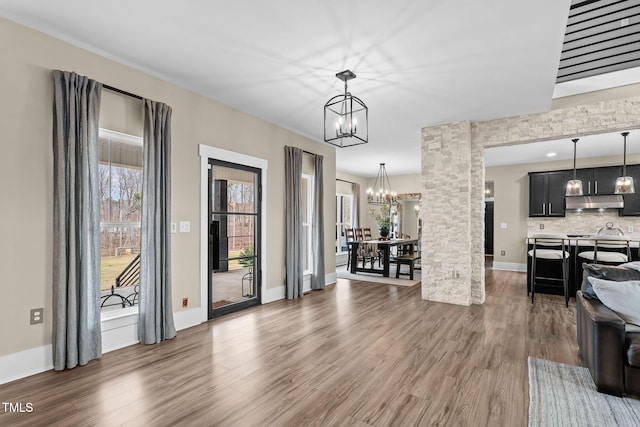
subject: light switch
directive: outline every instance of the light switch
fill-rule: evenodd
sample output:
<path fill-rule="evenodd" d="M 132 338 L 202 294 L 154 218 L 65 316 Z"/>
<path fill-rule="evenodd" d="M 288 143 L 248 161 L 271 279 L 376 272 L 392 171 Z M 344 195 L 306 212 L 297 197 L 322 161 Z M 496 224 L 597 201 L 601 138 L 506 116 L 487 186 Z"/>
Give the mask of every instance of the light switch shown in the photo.
<path fill-rule="evenodd" d="M 182 233 L 186 233 L 190 232 L 190 222 L 188 221 L 180 221 L 179 226 L 180 224 L 180 232 Z"/>
<path fill-rule="evenodd" d="M 503 229 L 507 229 L 507 223 L 500 223 L 500 228 Z"/>

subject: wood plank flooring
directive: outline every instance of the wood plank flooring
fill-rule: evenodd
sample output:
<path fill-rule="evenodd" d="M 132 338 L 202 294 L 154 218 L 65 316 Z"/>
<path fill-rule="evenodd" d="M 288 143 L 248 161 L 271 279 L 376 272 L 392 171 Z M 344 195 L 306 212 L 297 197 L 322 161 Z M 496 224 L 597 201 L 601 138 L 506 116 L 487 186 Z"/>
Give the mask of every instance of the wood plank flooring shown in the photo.
<path fill-rule="evenodd" d="M 4 413 L 0 406 L 0 425 L 129 426 L 209 425 L 224 426 L 328 426 L 449 425 L 462 426 L 527 426 L 528 394 L 527 355 L 578 366 L 574 300 L 567 309 L 561 296 L 537 295 L 533 306 L 526 294 L 525 274 L 487 270 L 487 299 L 485 305 L 464 307 L 420 300 L 420 286 L 406 287 L 344 280 L 295 301 L 282 301 L 245 310 L 183 331 L 175 339 L 153 346 L 136 345 L 105 354 L 102 359 L 66 372 L 47 372 L 0 386 L 0 401 L 33 403 L 32 413 Z"/>

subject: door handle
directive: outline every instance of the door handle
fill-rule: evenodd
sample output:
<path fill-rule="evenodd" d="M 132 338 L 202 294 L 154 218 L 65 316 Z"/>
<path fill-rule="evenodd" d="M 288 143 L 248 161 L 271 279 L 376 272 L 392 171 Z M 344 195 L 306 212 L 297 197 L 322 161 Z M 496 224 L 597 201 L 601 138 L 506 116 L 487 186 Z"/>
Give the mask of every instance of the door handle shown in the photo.
<path fill-rule="evenodd" d="M 215 220 L 211 222 L 210 232 L 210 236 L 212 247 L 210 248 L 212 259 L 212 263 L 211 263 L 213 271 L 219 270 L 220 266 L 219 253 L 220 232 L 219 234 L 220 222 Z"/>
<path fill-rule="evenodd" d="M 549 215 L 553 214 L 552 213 L 552 206 L 550 202 L 549 204 Z"/>
<path fill-rule="evenodd" d="M 542 209 L 542 214 L 545 215 L 546 215 L 546 211 L 545 209 L 546 207 L 544 203 L 542 203 L 543 211 Z"/>
<path fill-rule="evenodd" d="M 598 192 L 598 187 L 597 183 L 599 182 L 595 181 L 594 184 L 595 182 L 594 186 L 595 184 L 595 194 L 599 193 Z"/>

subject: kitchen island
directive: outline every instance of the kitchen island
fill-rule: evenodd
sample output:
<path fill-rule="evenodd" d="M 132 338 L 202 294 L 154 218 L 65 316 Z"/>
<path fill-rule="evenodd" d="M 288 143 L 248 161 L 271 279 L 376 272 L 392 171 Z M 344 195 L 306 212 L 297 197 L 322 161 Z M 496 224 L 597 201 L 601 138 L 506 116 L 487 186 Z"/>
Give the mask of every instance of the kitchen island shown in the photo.
<path fill-rule="evenodd" d="M 564 235 L 555 235 L 567 239 L 570 255 L 568 277 L 569 297 L 575 297 L 576 291 L 580 288 L 582 280 L 582 263 L 586 262 L 577 256 L 581 253 L 594 251 L 596 247 L 596 241 L 600 245 L 602 241 L 606 240 L 608 236 L 581 234 L 568 234 Z M 537 276 L 554 277 L 562 277 L 561 263 L 551 261 L 542 259 L 538 259 Z M 636 261 L 640 260 L 640 236 L 634 234 L 626 236 L 614 236 L 615 242 L 628 242 L 630 255 L 629 261 Z M 563 288 L 555 283 L 543 279 L 539 279 L 536 286 L 536 293 L 541 293 L 563 295 Z M 531 288 L 531 257 L 527 256 L 527 293 Z M 533 238 L 543 236 L 545 234 L 532 234 L 526 238 L 527 250 L 527 254 L 533 247 Z M 598 261 L 598 263 L 611 264 L 603 261 Z M 603 254 L 601 248 L 599 254 Z"/>

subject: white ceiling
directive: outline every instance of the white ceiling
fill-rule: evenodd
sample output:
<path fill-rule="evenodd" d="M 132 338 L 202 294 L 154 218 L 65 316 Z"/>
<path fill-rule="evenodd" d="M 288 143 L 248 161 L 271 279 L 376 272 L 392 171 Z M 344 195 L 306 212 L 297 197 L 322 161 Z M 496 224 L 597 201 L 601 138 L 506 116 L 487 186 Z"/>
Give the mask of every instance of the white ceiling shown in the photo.
<path fill-rule="evenodd" d="M 349 89 L 369 106 L 369 144 L 337 150 L 337 169 L 363 176 L 375 176 L 380 162 L 386 162 L 389 176 L 420 171 L 420 128 L 461 120 L 482 120 L 543 111 L 550 109 L 570 0 L 495 0 L 489 3 L 468 0 L 455 2 L 416 0 L 352 0 L 190 1 L 147 0 L 99 2 L 99 7 L 82 0 L 0 0 L 0 15 L 7 18 L 144 71 L 268 121 L 323 142 L 323 104 L 344 89 L 334 74 L 348 68 L 359 76 L 350 82 Z"/>

